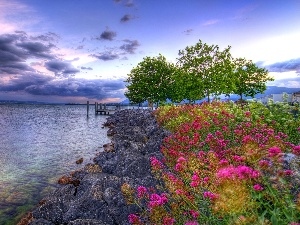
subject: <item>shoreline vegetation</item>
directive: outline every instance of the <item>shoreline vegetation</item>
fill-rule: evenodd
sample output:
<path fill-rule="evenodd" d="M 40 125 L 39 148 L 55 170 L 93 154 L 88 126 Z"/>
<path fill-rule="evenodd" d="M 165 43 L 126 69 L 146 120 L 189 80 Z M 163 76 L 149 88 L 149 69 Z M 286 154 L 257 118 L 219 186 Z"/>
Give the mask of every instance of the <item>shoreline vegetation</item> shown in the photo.
<path fill-rule="evenodd" d="M 163 106 L 154 111 L 141 109 L 119 111 L 109 117 L 104 125 L 109 127 L 108 135 L 112 137 L 111 142 L 104 146 L 104 152 L 99 153 L 94 159 L 94 164 L 89 164 L 83 169 L 61 178 L 61 187 L 40 202 L 40 205 L 18 224 L 42 225 L 66 224 L 70 225 L 97 224 L 160 224 L 164 225 L 181 224 L 187 225 L 208 224 L 279 224 L 296 225 L 300 223 L 300 131 L 299 108 L 284 103 L 276 104 L 271 102 L 266 106 L 255 101 L 244 105 L 227 102 L 213 102 L 199 105 Z"/>

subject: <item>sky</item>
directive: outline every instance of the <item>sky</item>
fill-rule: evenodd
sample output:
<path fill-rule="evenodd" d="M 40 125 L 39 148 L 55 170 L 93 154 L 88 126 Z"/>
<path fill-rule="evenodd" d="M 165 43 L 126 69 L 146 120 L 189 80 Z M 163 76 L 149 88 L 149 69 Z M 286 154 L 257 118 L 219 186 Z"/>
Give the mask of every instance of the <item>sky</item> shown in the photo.
<path fill-rule="evenodd" d="M 274 86 L 300 88 L 300 0 L 169 0 L 9 0 L 0 0 L 0 100 L 38 101 L 56 103 L 83 103 L 87 101 L 108 102 L 119 102 L 125 99 L 126 83 L 124 82 L 132 69 L 147 56 L 155 57 L 161 54 L 166 57 L 168 61 L 175 63 L 178 56 L 178 52 L 188 46 L 195 45 L 199 40 L 210 45 L 218 45 L 221 50 L 231 45 L 232 57 L 242 57 L 252 61 L 267 69 L 275 81 L 266 83 Z"/>

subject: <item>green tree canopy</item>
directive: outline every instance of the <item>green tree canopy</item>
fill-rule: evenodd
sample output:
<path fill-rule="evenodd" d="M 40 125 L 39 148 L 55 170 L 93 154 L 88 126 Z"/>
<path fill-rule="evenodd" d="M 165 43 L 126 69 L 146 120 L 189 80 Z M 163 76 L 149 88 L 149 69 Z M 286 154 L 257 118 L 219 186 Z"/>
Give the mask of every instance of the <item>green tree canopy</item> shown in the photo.
<path fill-rule="evenodd" d="M 233 76 L 235 84 L 235 87 L 233 93 L 239 95 L 241 100 L 243 95 L 252 97 L 252 98 L 258 93 L 263 93 L 266 89 L 266 82 L 269 81 L 273 81 L 274 79 L 270 77 L 269 78 L 268 72 L 266 69 L 257 67 L 255 63 L 254 64 L 251 60 L 247 60 L 243 58 L 238 58 L 233 60 Z"/>
<path fill-rule="evenodd" d="M 139 103 L 143 102 L 147 100 L 149 104 L 150 103 L 164 101 L 168 98 L 170 89 L 169 87 L 171 82 L 171 74 L 173 73 L 172 64 L 166 61 L 166 58 L 160 54 L 158 57 L 146 57 L 135 67 L 131 71 L 126 81 L 124 81 L 128 83 L 127 88 L 125 95 L 131 102 L 135 103 Z"/>
<path fill-rule="evenodd" d="M 187 47 L 183 50 L 179 50 L 178 66 L 183 71 L 180 75 L 176 77 L 175 82 L 179 82 L 185 84 L 182 88 L 186 89 L 185 94 L 189 91 L 193 91 L 192 96 L 180 96 L 184 98 L 190 97 L 190 100 L 196 100 L 201 99 L 206 96 L 210 102 L 210 95 L 213 94 L 218 95 L 223 93 L 227 93 L 231 92 L 233 88 L 232 75 L 232 58 L 230 52 L 230 45 L 222 51 L 219 50 L 219 46 L 215 45 L 209 45 L 200 41 L 193 46 Z M 183 79 L 187 82 L 184 82 L 179 79 Z M 199 89 L 196 91 L 193 89 L 195 88 Z"/>

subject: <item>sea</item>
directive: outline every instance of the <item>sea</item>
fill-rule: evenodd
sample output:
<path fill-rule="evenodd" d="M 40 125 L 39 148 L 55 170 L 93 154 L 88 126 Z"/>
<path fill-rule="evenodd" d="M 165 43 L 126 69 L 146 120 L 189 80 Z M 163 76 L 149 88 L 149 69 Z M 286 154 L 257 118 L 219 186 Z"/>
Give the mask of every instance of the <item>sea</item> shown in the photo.
<path fill-rule="evenodd" d="M 61 176 L 66 175 L 75 170 L 81 169 L 88 163 L 92 163 L 97 153 L 103 151 L 103 145 L 110 142 L 110 138 L 106 136 L 107 130 L 103 125 L 108 117 L 104 115 L 95 115 L 91 105 L 88 116 L 86 105 L 59 105 L 27 104 L 0 104 L 0 225 L 16 225 L 23 215 L 34 208 L 42 198 L 58 187 L 57 181 Z M 76 164 L 76 160 L 83 158 L 83 164 Z"/>

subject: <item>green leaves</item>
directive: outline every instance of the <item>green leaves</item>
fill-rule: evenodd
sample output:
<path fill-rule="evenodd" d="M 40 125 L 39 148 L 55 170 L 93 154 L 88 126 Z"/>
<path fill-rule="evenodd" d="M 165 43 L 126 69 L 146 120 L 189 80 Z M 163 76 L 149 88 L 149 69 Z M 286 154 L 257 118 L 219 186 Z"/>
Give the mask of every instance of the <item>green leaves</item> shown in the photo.
<path fill-rule="evenodd" d="M 238 58 L 234 60 L 233 61 L 233 77 L 235 85 L 235 87 L 233 91 L 233 93 L 240 95 L 242 100 L 242 95 L 253 97 L 254 97 L 255 94 L 264 92 L 266 89 L 266 82 L 274 80 L 274 79 L 268 76 L 268 72 L 266 69 L 262 68 L 258 68 L 251 60 L 247 60 L 243 58 Z"/>
<path fill-rule="evenodd" d="M 135 103 L 139 103 L 147 100 L 150 102 L 154 102 L 165 101 L 168 97 L 169 90 L 169 86 L 171 82 L 172 64 L 168 63 L 165 57 L 161 55 L 157 57 L 147 57 L 134 68 L 131 71 L 126 82 L 128 83 L 127 87 L 128 91 L 124 95 L 129 98 L 131 102 Z"/>
<path fill-rule="evenodd" d="M 163 102 L 169 99 L 174 102 L 180 102 L 187 99 L 191 102 L 207 97 L 209 103 L 211 95 L 217 96 L 224 94 L 228 96 L 231 94 L 237 94 L 241 96 L 241 100 L 243 95 L 254 97 L 255 94 L 260 93 L 266 90 L 266 82 L 274 80 L 268 74 L 267 70 L 263 68 L 258 68 L 252 61 L 241 58 L 234 59 L 231 55 L 230 50 L 230 46 L 221 51 L 218 45 L 208 45 L 200 40 L 193 46 L 189 46 L 179 52 L 176 65 L 168 62 L 165 57 L 160 54 L 158 57 L 145 57 L 136 67 L 132 69 L 126 81 L 128 84 L 125 96 L 129 98 L 132 103 L 139 103 L 147 100 L 150 102 Z"/>
<path fill-rule="evenodd" d="M 198 91 L 193 95 L 191 100 L 197 100 L 207 96 L 209 102 L 211 94 L 219 95 L 223 93 L 227 93 L 230 91 L 228 89 L 232 87 L 230 76 L 231 74 L 232 66 L 231 62 L 230 45 L 222 51 L 219 50 L 219 46 L 215 45 L 209 45 L 200 41 L 193 46 L 187 47 L 183 50 L 179 51 L 179 56 L 177 65 L 186 75 L 185 79 L 193 81 L 193 86 L 197 87 Z M 188 82 L 183 88 L 189 89 L 190 87 Z"/>

